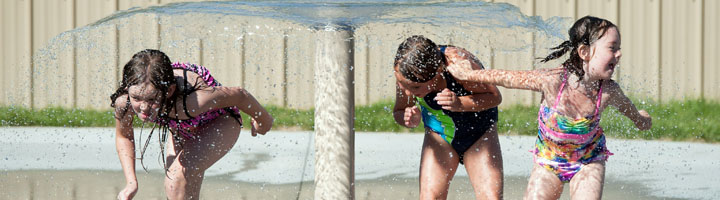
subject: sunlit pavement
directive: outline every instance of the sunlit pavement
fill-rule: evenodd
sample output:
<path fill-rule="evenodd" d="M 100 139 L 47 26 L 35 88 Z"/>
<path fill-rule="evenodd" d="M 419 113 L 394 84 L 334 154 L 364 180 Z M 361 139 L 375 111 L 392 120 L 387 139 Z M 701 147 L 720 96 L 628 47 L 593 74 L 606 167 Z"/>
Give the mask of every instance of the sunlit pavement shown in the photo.
<path fill-rule="evenodd" d="M 608 147 L 614 154 L 607 163 L 606 182 L 606 189 L 614 182 L 635 182 L 647 188 L 654 197 L 700 199 L 720 199 L 720 144 L 706 144 L 702 143 L 632 140 L 608 138 Z M 0 132 L 0 168 L 5 171 L 44 170 L 102 170 L 119 171 L 120 167 L 114 144 L 114 128 L 1 127 Z M 253 137 L 245 130 L 233 149 L 221 160 L 206 172 L 206 177 L 221 176 L 230 176 L 233 180 L 274 184 L 297 183 L 302 180 L 311 182 L 314 178 L 313 169 L 314 162 L 312 132 L 303 131 L 299 132 L 274 131 L 263 136 Z M 355 176 L 357 180 L 379 179 L 390 175 L 412 179 L 417 178 L 423 134 L 369 133 L 356 133 L 355 138 Z M 534 137 L 526 136 L 512 136 L 501 134 L 500 139 L 502 150 L 506 177 L 528 177 L 532 164 L 532 156 L 529 151 L 534 145 Z M 150 171 L 161 171 L 161 166 L 158 159 L 158 142 L 155 134 L 151 140 L 144 162 Z M 142 133 L 142 142 L 145 142 L 149 129 L 144 129 Z M 468 176 L 461 166 L 456 176 Z M 135 134 L 139 142 L 140 130 L 136 128 Z M 138 162 L 137 170 L 142 170 Z"/>

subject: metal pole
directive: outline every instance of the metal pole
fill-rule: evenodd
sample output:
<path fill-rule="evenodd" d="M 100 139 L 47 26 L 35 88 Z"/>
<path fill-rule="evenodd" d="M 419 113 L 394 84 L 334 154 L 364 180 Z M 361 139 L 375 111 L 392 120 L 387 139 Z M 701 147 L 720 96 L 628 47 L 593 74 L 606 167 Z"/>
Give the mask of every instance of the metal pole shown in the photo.
<path fill-rule="evenodd" d="M 317 31 L 315 78 L 315 189 L 315 199 L 354 199 L 354 97 L 353 74 L 353 47 L 352 30 L 348 27 L 334 27 L 326 26 Z"/>

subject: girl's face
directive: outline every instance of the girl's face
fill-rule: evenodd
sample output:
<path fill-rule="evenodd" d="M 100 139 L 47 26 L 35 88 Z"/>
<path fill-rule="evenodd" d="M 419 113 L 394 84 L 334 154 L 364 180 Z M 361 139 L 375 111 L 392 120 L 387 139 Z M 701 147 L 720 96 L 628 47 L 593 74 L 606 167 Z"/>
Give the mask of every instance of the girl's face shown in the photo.
<path fill-rule="evenodd" d="M 132 108 L 137 115 L 142 120 L 146 122 L 156 118 L 160 109 L 160 91 L 156 89 L 152 84 L 148 83 L 141 83 L 141 84 L 130 86 L 128 89 L 128 95 L 129 95 Z"/>
<path fill-rule="evenodd" d="M 587 64 L 589 69 L 585 69 L 590 79 L 603 80 L 610 79 L 615 69 L 619 62 L 622 55 L 620 47 L 621 42 L 619 33 L 617 29 L 613 27 L 606 30 L 606 33 L 592 45 L 591 56 Z"/>
<path fill-rule="evenodd" d="M 406 96 L 412 96 L 412 95 L 423 98 L 424 97 L 431 92 L 435 90 L 436 86 L 437 79 L 440 77 L 438 72 L 431 80 L 422 83 L 416 82 L 409 80 L 402 75 L 399 71 L 395 70 L 395 74 L 398 86 L 404 91 Z"/>

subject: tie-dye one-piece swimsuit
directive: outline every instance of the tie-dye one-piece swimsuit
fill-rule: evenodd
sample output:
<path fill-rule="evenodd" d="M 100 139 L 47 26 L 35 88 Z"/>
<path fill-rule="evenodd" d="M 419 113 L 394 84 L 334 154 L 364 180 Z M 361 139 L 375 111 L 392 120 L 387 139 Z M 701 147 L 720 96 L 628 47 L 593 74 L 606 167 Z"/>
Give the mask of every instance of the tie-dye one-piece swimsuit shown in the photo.
<path fill-rule="evenodd" d="M 534 152 L 535 162 L 554 173 L 561 181 L 565 183 L 569 182 L 576 173 L 580 170 L 583 165 L 596 161 L 607 160 L 608 156 L 613 155 L 606 149 L 604 132 L 600 125 L 600 115 L 599 111 L 601 103 L 602 93 L 602 82 L 600 82 L 600 88 L 598 94 L 595 112 L 593 115 L 577 119 L 560 114 L 556 108 L 567 80 L 567 72 L 557 96 L 555 103 L 552 108 L 541 105 L 538 115 L 538 123 L 539 129 Z"/>

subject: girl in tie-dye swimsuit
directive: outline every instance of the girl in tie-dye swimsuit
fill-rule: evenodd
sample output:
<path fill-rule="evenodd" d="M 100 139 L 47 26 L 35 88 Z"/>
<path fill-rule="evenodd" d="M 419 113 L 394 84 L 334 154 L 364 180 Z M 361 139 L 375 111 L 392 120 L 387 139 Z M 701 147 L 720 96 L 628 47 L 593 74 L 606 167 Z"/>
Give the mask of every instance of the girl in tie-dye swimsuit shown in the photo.
<path fill-rule="evenodd" d="M 606 160 L 609 155 L 613 155 L 606 149 L 605 142 L 605 137 L 600 126 L 600 108 L 602 96 L 602 81 L 601 81 L 594 113 L 595 114 L 577 119 L 563 115 L 557 111 L 557 105 L 561 99 L 563 90 L 567 81 L 567 73 L 565 73 L 565 77 L 563 82 L 560 87 L 556 100 L 552 108 L 541 105 L 538 115 L 538 138 L 536 142 L 535 155 L 535 162 L 540 165 L 553 172 L 561 181 L 566 183 L 570 181 L 575 174 L 579 171 L 583 164 Z"/>
<path fill-rule="evenodd" d="M 542 92 L 542 100 L 537 120 L 539 129 L 534 152 L 535 165 L 531 174 L 525 195 L 525 199 L 559 199 L 565 183 L 569 182 L 572 198 L 601 199 L 604 182 L 605 161 L 610 154 L 605 145 L 605 136 L 600 125 L 600 115 L 606 106 L 611 105 L 634 122 L 641 131 L 651 128 L 651 116 L 644 110 L 638 110 L 624 94 L 617 83 L 611 79 L 614 69 L 617 65 L 621 56 L 620 47 L 620 35 L 617 27 L 608 20 L 587 16 L 576 21 L 568 32 L 571 39 L 552 49 L 558 50 L 544 58 L 543 62 L 555 59 L 569 53 L 569 57 L 559 68 L 524 71 L 494 70 L 478 70 L 460 65 L 448 67 L 449 71 L 459 80 L 493 84 L 509 88 L 532 90 Z"/>
<path fill-rule="evenodd" d="M 274 119 L 250 93 L 239 87 L 223 87 L 212 77 L 207 69 L 198 65 L 179 63 L 171 63 L 168 57 L 161 51 L 148 49 L 135 54 L 124 67 L 120 86 L 111 97 L 111 106 L 115 108 L 116 128 L 116 146 L 121 165 L 125 175 L 126 185 L 118 194 L 117 199 L 132 199 L 138 190 L 138 186 L 135 170 L 135 137 L 132 123 L 136 117 L 145 122 L 154 122 L 155 126 L 151 129 L 144 146 L 140 151 L 140 162 L 154 131 L 158 130 L 158 139 L 166 173 L 165 188 L 168 199 L 198 199 L 204 172 L 227 153 L 235 145 L 242 127 L 239 111 L 250 114 L 251 131 L 252 135 L 268 133 Z M 168 142 L 168 135 L 172 136 Z"/>

